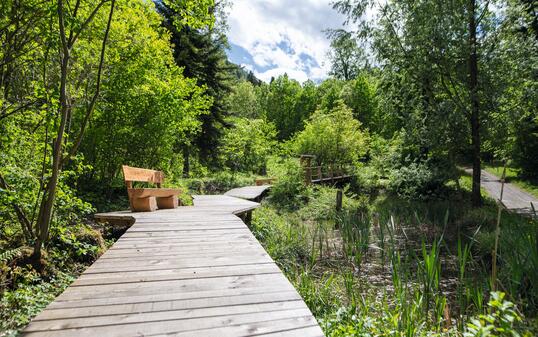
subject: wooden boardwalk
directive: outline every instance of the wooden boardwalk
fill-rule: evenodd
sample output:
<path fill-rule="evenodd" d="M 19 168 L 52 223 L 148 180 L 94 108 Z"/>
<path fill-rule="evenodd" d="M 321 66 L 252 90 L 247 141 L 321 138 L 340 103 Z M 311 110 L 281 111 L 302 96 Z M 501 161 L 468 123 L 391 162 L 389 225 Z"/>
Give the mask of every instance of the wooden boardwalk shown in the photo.
<path fill-rule="evenodd" d="M 225 193 L 226 196 L 228 196 L 254 201 L 259 201 L 263 196 L 272 186 L 270 185 L 261 185 L 259 186 L 250 186 L 235 188 Z"/>
<path fill-rule="evenodd" d="M 23 336 L 57 337 L 68 336 L 219 336 L 323 336 L 321 329 L 302 299 L 243 222 L 235 215 L 257 208 L 257 203 L 226 196 L 196 196 L 194 206 L 148 213 L 133 213 L 125 212 L 107 213 L 105 217 L 134 218 L 135 222 L 119 240 L 75 281 L 72 285 L 32 321 L 23 332 Z"/>

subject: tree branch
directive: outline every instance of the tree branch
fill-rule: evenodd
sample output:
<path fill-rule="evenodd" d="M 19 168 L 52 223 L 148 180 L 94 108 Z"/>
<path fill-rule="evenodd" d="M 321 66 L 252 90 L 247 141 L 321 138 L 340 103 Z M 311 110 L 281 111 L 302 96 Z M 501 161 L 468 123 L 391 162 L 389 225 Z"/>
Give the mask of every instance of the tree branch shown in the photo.
<path fill-rule="evenodd" d="M 17 203 L 13 201 L 11 204 L 14 209 L 24 234 L 24 235 L 28 241 L 29 240 L 33 237 L 33 233 L 31 224 L 26 215 L 22 209 Z M 11 190 L 11 189 L 7 183 L 2 175 L 0 173 L 0 187 L 3 189 L 7 190 Z"/>
<path fill-rule="evenodd" d="M 72 47 L 82 32 L 88 25 L 93 19 L 103 5 L 110 0 L 102 0 L 94 9 L 91 13 L 86 19 L 83 23 L 80 28 L 75 34 L 76 35 L 72 36 L 69 40 L 70 49 Z M 116 3 L 115 2 L 115 0 L 112 0 L 112 3 Z M 112 5 L 113 8 L 113 4 Z"/>
<path fill-rule="evenodd" d="M 64 158 L 62 162 L 64 163 L 66 162 L 75 155 L 81 143 L 85 130 L 90 119 L 92 115 L 98 98 L 100 93 L 101 81 L 101 77 L 103 68 L 107 42 L 111 26 L 115 4 L 115 0 L 111 0 L 111 6 L 108 19 L 106 28 L 105 33 L 102 44 L 100 58 L 97 75 L 96 86 L 95 92 L 86 111 L 84 119 L 82 123 L 80 131 L 68 155 Z"/>
<path fill-rule="evenodd" d="M 38 99 L 33 101 L 32 101 L 20 106 L 13 110 L 8 112 L 7 110 L 13 105 L 11 105 L 0 113 L 0 120 L 1 120 L 10 116 L 16 113 L 33 105 L 41 101 Z"/>

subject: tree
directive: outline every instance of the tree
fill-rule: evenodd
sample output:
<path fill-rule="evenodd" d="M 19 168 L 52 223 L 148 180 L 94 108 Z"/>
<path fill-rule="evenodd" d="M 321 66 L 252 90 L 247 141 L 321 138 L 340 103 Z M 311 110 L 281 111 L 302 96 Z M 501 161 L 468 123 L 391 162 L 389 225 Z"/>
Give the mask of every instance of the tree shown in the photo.
<path fill-rule="evenodd" d="M 201 125 L 201 131 L 194 137 L 183 145 L 184 167 L 184 175 L 188 177 L 190 164 L 189 159 L 194 145 L 198 151 L 201 160 L 207 164 L 212 165 L 216 164 L 214 153 L 218 147 L 222 131 L 229 126 L 226 122 L 228 111 L 225 98 L 231 90 L 231 81 L 234 67 L 228 63 L 225 51 L 228 45 L 226 36 L 220 27 L 207 27 L 203 29 L 193 26 L 186 26 L 179 29 L 173 25 L 174 20 L 181 17 L 181 13 L 171 7 L 156 1 L 157 7 L 165 19 L 164 24 L 172 33 L 172 42 L 174 46 L 174 57 L 177 65 L 184 68 L 185 76 L 195 79 L 198 85 L 207 87 L 207 94 L 213 98 L 213 103 L 208 114 L 200 115 Z M 225 6 L 225 2 L 212 5 L 211 12 L 221 12 L 220 6 Z M 220 23 L 224 24 L 226 18 L 220 17 Z"/>
<path fill-rule="evenodd" d="M 303 128 L 303 122 L 311 112 L 307 112 L 301 109 L 297 109 L 297 97 L 302 93 L 302 86 L 296 81 L 291 79 L 285 74 L 271 81 L 265 94 L 265 98 L 262 102 L 262 107 L 265 118 L 276 126 L 279 140 L 286 140 L 292 137 L 295 133 Z"/>
<path fill-rule="evenodd" d="M 246 80 L 242 80 L 233 86 L 233 91 L 227 96 L 227 104 L 229 107 L 230 114 L 237 117 L 259 118 L 261 114 L 261 110 L 256 91 L 256 89 L 252 83 Z"/>
<path fill-rule="evenodd" d="M 112 24 L 106 62 L 107 77 L 103 84 L 103 93 L 91 125 L 81 147 L 85 162 L 92 165 L 93 169 L 85 178 L 93 183 L 84 185 L 110 187 L 118 174 L 122 164 L 143 167 L 155 168 L 166 172 L 166 176 L 173 179 L 177 176 L 176 168 L 181 165 L 181 146 L 199 132 L 201 124 L 200 115 L 208 113 L 212 100 L 205 93 L 204 89 L 196 85 L 196 79 L 186 79 L 181 70 L 175 63 L 168 32 L 162 25 L 162 18 L 156 11 L 152 2 L 132 1 L 126 6 L 119 6 L 116 12 L 116 19 Z"/>
<path fill-rule="evenodd" d="M 470 141 L 470 155 L 473 166 L 472 202 L 475 207 L 481 204 L 480 184 L 481 164 L 481 139 L 483 128 L 481 121 L 494 107 L 495 103 L 488 94 L 495 91 L 495 83 L 488 80 L 495 71 L 484 64 L 497 64 L 490 60 L 496 56 L 494 52 L 498 42 L 496 38 L 501 21 L 491 10 L 489 1 L 463 0 L 455 2 L 437 1 L 388 1 L 379 7 L 379 14 L 374 23 L 367 20 L 364 14 L 369 7 L 376 4 L 372 1 L 361 1 L 343 0 L 335 2 L 335 8 L 344 13 L 361 27 L 359 36 L 373 37 L 372 47 L 384 70 L 382 89 L 396 90 L 388 105 L 392 110 L 403 117 L 399 119 L 408 131 L 414 127 L 408 121 L 424 121 L 437 132 L 433 133 L 426 129 L 421 133 L 430 134 L 423 147 L 423 152 L 432 155 L 444 153 L 454 161 L 454 153 L 461 148 L 461 142 Z M 469 132 L 461 134 L 461 120 L 466 120 Z M 439 142 L 443 138 L 447 141 Z"/>
<path fill-rule="evenodd" d="M 294 144 L 297 154 L 306 154 L 315 155 L 319 165 L 327 164 L 331 165 L 340 164 L 354 164 L 363 156 L 367 153 L 368 135 L 362 131 L 360 122 L 353 118 L 352 110 L 346 106 L 342 100 L 339 100 L 334 108 L 327 110 L 324 109 L 316 111 L 307 122 L 304 130 L 299 133 L 294 141 Z"/>
<path fill-rule="evenodd" d="M 265 173 L 266 163 L 267 158 L 274 150 L 276 143 L 276 131 L 274 125 L 261 119 L 234 118 L 232 122 L 234 126 L 226 131 L 223 138 L 221 152 L 222 160 L 226 166 L 231 168 L 235 171 L 250 172 L 261 174 Z"/>
<path fill-rule="evenodd" d="M 331 66 L 330 74 L 336 78 L 346 81 L 356 78 L 362 70 L 367 67 L 367 62 L 363 51 L 359 46 L 356 39 L 353 37 L 351 33 L 343 30 L 329 31 L 329 36 L 331 40 L 330 49 L 328 56 Z"/>

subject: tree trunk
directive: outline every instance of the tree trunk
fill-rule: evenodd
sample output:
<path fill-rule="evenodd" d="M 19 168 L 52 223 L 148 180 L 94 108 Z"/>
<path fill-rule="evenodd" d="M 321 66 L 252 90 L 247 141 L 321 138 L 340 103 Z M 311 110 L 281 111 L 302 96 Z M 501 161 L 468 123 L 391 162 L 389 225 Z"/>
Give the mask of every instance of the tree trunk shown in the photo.
<path fill-rule="evenodd" d="M 36 241 L 34 247 L 33 259 L 38 266 L 40 263 L 43 243 L 47 240 L 59 176 L 61 169 L 63 150 L 63 143 L 66 126 L 69 113 L 69 107 L 67 95 L 67 79 L 70 56 L 70 51 L 65 40 L 65 28 L 63 18 L 63 8 L 61 0 L 58 7 L 58 14 L 60 21 L 60 28 L 63 39 L 62 46 L 62 54 L 61 67 L 59 111 L 60 119 L 60 123 L 54 143 L 52 153 L 52 159 L 51 176 L 47 183 L 42 197 L 36 225 Z"/>
<path fill-rule="evenodd" d="M 184 178 L 188 178 L 190 174 L 190 153 L 188 145 L 184 145 L 183 148 L 183 176 Z"/>
<path fill-rule="evenodd" d="M 473 162 L 472 189 L 472 203 L 473 207 L 478 207 L 482 205 L 482 198 L 480 189 L 481 171 L 481 155 L 480 132 L 480 109 L 478 93 L 478 66 L 477 43 L 476 34 L 477 36 L 476 14 L 476 0 L 469 0 L 469 6 L 468 10 L 469 20 L 469 57 L 468 61 L 469 73 L 469 90 L 471 102 L 471 114 L 470 118 L 471 130 L 472 152 Z"/>

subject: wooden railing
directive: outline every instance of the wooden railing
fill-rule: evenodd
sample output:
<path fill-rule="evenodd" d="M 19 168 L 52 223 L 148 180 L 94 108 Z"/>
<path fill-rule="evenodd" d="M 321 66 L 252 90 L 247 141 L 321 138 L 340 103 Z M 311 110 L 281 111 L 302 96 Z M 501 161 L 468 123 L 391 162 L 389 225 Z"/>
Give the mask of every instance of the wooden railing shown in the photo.
<path fill-rule="evenodd" d="M 351 165 L 335 164 L 331 164 L 319 166 L 312 166 L 312 162 L 316 162 L 316 156 L 312 155 L 304 154 L 300 158 L 300 163 L 304 170 L 305 184 L 309 185 L 313 183 L 333 183 L 340 180 L 346 179 L 352 176 L 351 172 L 353 172 Z"/>
<path fill-rule="evenodd" d="M 335 182 L 341 180 L 346 179 L 352 176 L 351 166 L 347 165 L 327 165 L 323 166 L 303 166 L 305 180 L 305 184 L 309 185 L 313 183 Z"/>

